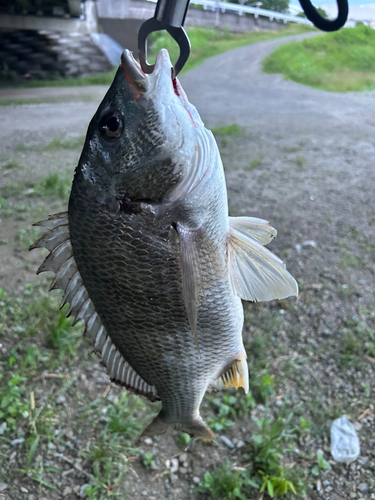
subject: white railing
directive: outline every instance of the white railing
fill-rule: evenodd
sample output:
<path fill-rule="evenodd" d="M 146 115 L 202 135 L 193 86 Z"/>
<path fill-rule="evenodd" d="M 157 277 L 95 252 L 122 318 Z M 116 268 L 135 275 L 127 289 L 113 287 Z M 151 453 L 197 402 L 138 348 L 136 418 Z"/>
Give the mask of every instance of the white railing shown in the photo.
<path fill-rule="evenodd" d="M 269 18 L 271 21 L 275 19 L 284 21 L 284 23 L 289 22 L 293 22 L 313 26 L 313 25 L 308 19 L 292 15 L 264 9 L 226 2 L 211 0 L 190 0 L 190 4 L 203 5 L 204 9 L 210 8 L 215 11 L 219 10 L 224 13 L 225 11 L 232 12 L 236 12 L 240 15 L 247 13 L 253 14 L 256 19 L 260 16 Z M 157 0 L 147 0 L 156 3 Z"/>

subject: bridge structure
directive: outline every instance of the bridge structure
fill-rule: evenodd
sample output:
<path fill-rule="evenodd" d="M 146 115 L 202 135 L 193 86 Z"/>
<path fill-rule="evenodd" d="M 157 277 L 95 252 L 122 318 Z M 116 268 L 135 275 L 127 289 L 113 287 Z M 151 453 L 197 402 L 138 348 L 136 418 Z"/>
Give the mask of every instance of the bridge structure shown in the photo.
<path fill-rule="evenodd" d="M 24 79 L 51 78 L 70 75 L 75 76 L 106 71 L 118 63 L 122 48 L 128 48 L 137 54 L 137 34 L 142 23 L 154 15 L 156 0 L 87 0 L 83 2 L 76 0 L 0 0 L 0 79 Z M 191 0 L 185 23 L 186 27 L 222 28 L 235 32 L 246 32 L 254 30 L 281 29 L 285 23 L 292 22 L 312 25 L 307 19 L 291 15 L 250 6 L 215 0 Z"/>

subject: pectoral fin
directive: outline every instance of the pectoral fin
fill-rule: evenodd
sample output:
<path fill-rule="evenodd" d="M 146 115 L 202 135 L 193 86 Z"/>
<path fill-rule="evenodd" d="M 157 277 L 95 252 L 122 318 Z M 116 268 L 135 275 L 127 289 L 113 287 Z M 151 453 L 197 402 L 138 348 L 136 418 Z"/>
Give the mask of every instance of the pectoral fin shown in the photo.
<path fill-rule="evenodd" d="M 253 301 L 266 301 L 285 298 L 293 295 L 298 296 L 298 285 L 296 281 L 286 269 L 285 264 L 275 255 L 263 246 L 260 242 L 267 240 L 266 235 L 258 232 L 258 238 L 248 225 L 242 225 L 242 231 L 235 218 L 230 218 L 230 223 L 228 249 L 228 255 L 229 275 L 232 288 L 234 292 L 243 299 Z M 243 227 L 248 227 L 249 229 L 245 231 Z"/>
<path fill-rule="evenodd" d="M 203 282 L 202 277 L 202 272 L 199 255 L 199 251 L 201 236 L 199 228 L 194 230 L 186 228 L 179 223 L 175 225 L 179 236 L 180 258 L 182 277 L 183 293 L 185 305 L 191 329 L 199 352 L 199 347 L 197 335 L 197 320 L 200 301 L 200 294 Z"/>
<path fill-rule="evenodd" d="M 267 245 L 272 239 L 276 237 L 277 233 L 276 229 L 272 227 L 268 221 L 262 219 L 249 217 L 229 217 L 229 224 L 230 228 L 234 229 L 241 233 L 254 239 L 263 245 Z"/>

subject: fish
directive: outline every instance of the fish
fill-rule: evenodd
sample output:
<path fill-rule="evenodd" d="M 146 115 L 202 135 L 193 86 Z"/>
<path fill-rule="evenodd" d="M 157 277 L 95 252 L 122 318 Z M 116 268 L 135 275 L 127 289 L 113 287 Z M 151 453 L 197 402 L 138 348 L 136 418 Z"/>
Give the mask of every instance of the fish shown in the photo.
<path fill-rule="evenodd" d="M 62 306 L 69 303 L 68 314 L 85 323 L 84 335 L 92 340 L 94 349 L 112 382 L 152 401 L 162 401 L 162 410 L 144 430 L 143 436 L 163 435 L 170 427 L 200 438 L 214 439 L 214 434 L 200 415 L 200 406 L 205 394 L 233 387 L 249 391 L 247 355 L 243 345 L 242 332 L 244 319 L 242 301 L 266 301 L 298 295 L 298 285 L 279 258 L 265 247 L 276 235 L 276 230 L 265 220 L 252 217 L 233 217 L 228 215 L 227 193 L 223 167 L 218 147 L 212 132 L 205 127 L 196 109 L 189 101 L 179 81 L 172 76 L 172 66 L 167 49 L 162 49 L 157 57 L 154 70 L 149 76 L 144 73 L 130 51 L 125 50 L 113 82 L 90 123 L 82 152 L 74 176 L 67 210 L 35 224 L 46 231 L 30 248 L 46 248 L 50 252 L 36 273 L 51 271 L 55 274 L 50 289 L 63 289 Z"/>

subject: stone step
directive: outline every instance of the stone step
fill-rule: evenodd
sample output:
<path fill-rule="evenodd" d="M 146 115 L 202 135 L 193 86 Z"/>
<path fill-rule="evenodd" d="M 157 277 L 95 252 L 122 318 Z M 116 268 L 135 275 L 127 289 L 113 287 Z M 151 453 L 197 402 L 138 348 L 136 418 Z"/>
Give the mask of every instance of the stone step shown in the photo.
<path fill-rule="evenodd" d="M 54 78 L 57 73 L 61 76 L 68 75 L 78 76 L 109 71 L 113 67 L 102 51 L 89 35 L 43 31 L 18 30 L 16 31 L 0 33 L 0 71 L 3 75 L 8 71 L 17 73 L 19 78 L 23 78 L 27 73 L 27 78 Z"/>

